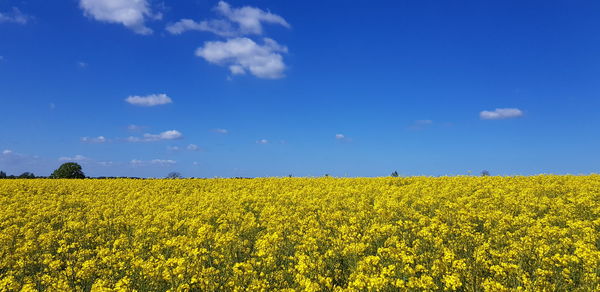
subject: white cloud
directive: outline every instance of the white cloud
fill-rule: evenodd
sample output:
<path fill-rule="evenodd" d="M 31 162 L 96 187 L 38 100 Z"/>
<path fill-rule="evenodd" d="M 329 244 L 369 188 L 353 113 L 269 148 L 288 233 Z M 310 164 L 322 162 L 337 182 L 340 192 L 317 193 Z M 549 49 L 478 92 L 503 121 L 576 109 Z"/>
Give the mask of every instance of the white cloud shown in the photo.
<path fill-rule="evenodd" d="M 267 144 L 270 142 L 266 139 L 261 139 L 255 142 L 258 144 Z"/>
<path fill-rule="evenodd" d="M 194 144 L 189 144 L 186 148 L 187 150 L 192 151 L 196 151 L 200 150 L 200 147 Z"/>
<path fill-rule="evenodd" d="M 239 8 L 233 8 L 227 3 L 221 0 L 216 7 L 216 11 L 217 11 L 231 21 L 239 24 L 241 32 L 245 34 L 262 34 L 262 23 L 278 24 L 288 28 L 291 26 L 281 16 L 252 7 L 246 6 Z"/>
<path fill-rule="evenodd" d="M 83 137 L 79 140 L 84 143 L 98 144 L 108 142 L 108 138 L 107 140 L 104 136 L 99 136 L 97 137 Z"/>
<path fill-rule="evenodd" d="M 13 153 L 13 151 L 8 149 L 4 149 L 6 150 L 3 150 L 2 154 L 5 155 L 9 155 Z"/>
<path fill-rule="evenodd" d="M 77 65 L 81 68 L 86 68 L 88 67 L 88 63 L 80 61 L 76 63 L 78 64 Z"/>
<path fill-rule="evenodd" d="M 141 96 L 130 96 L 125 99 L 126 102 L 133 105 L 139 106 L 150 107 L 154 106 L 167 104 L 172 103 L 172 99 L 165 94 L 151 94 L 153 95 Z"/>
<path fill-rule="evenodd" d="M 165 29 L 172 34 L 176 35 L 181 34 L 186 31 L 204 31 L 213 33 L 220 36 L 227 37 L 232 37 L 238 34 L 235 29 L 230 22 L 223 20 L 213 20 L 197 22 L 193 20 L 189 19 L 182 19 L 174 24 L 169 24 Z"/>
<path fill-rule="evenodd" d="M 4 60 L 5 59 L 3 55 L 2 57 L 0 54 L 0 62 Z"/>
<path fill-rule="evenodd" d="M 150 161 L 151 164 L 168 165 L 176 164 L 176 161 L 172 160 L 154 159 Z"/>
<path fill-rule="evenodd" d="M 84 156 L 79 154 L 72 157 L 61 157 L 57 160 L 62 161 L 67 161 L 80 162 L 87 161 L 90 159 Z"/>
<path fill-rule="evenodd" d="M 190 19 L 183 19 L 166 27 L 167 31 L 173 34 L 180 34 L 186 31 L 194 30 L 199 31 L 205 31 L 213 33 L 220 36 L 229 37 L 254 34 L 260 36 L 263 32 L 263 23 L 276 24 L 289 28 L 289 23 L 282 17 L 276 14 L 253 7 L 247 6 L 239 8 L 232 8 L 227 2 L 220 1 L 215 8 L 216 12 L 221 15 L 225 19 L 218 19 L 196 22 Z"/>
<path fill-rule="evenodd" d="M 150 165 L 167 166 L 176 164 L 176 161 L 172 160 L 158 159 L 146 160 L 142 160 L 134 159 L 129 162 L 133 166 L 148 166 Z"/>
<path fill-rule="evenodd" d="M 146 35 L 152 34 L 153 31 L 145 25 L 145 22 L 148 18 L 153 19 L 160 19 L 162 15 L 153 13 L 147 0 L 80 0 L 80 8 L 84 11 L 84 15 L 98 21 L 112 23 L 119 23 L 139 34 Z"/>
<path fill-rule="evenodd" d="M 525 114 L 519 109 L 515 108 L 498 108 L 493 111 L 481 111 L 480 114 L 480 118 L 486 120 L 492 120 L 505 119 L 521 117 Z"/>
<path fill-rule="evenodd" d="M 127 142 L 151 142 L 165 140 L 175 140 L 183 138 L 183 134 L 180 132 L 176 130 L 168 130 L 170 131 L 166 131 L 159 133 L 161 134 L 151 134 L 147 133 L 145 134 L 141 137 L 137 137 L 131 136 L 126 139 Z"/>
<path fill-rule="evenodd" d="M 11 12 L 0 12 L 0 23 L 4 23 L 3 22 L 7 23 L 26 24 L 31 18 L 31 17 L 22 13 L 18 8 L 14 7 L 13 7 Z"/>
<path fill-rule="evenodd" d="M 219 128 L 211 130 L 216 133 L 223 134 L 227 134 L 230 132 L 226 129 L 222 129 Z"/>
<path fill-rule="evenodd" d="M 176 130 L 168 130 L 170 131 L 165 131 L 157 135 L 151 134 L 144 134 L 144 138 L 151 140 L 172 140 L 179 139 L 183 137 L 182 133 Z"/>
<path fill-rule="evenodd" d="M 213 41 L 205 42 L 203 47 L 196 49 L 196 55 L 203 58 L 210 63 L 229 67 L 231 73 L 235 75 L 244 74 L 248 71 L 252 74 L 259 78 L 274 79 L 284 77 L 283 71 L 286 69 L 281 53 L 287 53 L 287 48 L 268 38 L 263 39 L 263 44 L 261 45 L 248 38 L 236 38 L 225 41 Z"/>

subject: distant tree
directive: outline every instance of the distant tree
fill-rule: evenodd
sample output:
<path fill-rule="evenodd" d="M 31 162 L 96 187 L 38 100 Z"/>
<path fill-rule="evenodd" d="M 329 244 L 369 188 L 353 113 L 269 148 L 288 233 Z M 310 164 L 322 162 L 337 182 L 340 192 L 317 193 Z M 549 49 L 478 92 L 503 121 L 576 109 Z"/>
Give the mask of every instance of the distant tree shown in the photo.
<path fill-rule="evenodd" d="M 481 172 L 481 176 L 490 176 L 490 172 L 486 170 L 484 170 Z"/>
<path fill-rule="evenodd" d="M 85 178 L 85 175 L 83 171 L 82 172 L 82 167 L 78 164 L 73 162 L 69 162 L 63 164 L 50 175 L 50 178 L 58 178 L 77 179 L 81 179 Z"/>
<path fill-rule="evenodd" d="M 18 176 L 18 178 L 23 179 L 31 179 L 35 178 L 35 175 L 33 173 L 29 172 L 26 172 L 22 173 L 22 174 Z"/>
<path fill-rule="evenodd" d="M 182 177 L 181 173 L 177 172 L 170 172 L 167 176 L 166 178 L 171 179 L 177 179 L 182 178 Z"/>
<path fill-rule="evenodd" d="M 391 173 L 391 176 L 394 177 L 399 177 L 399 175 L 397 171 L 395 171 Z"/>
<path fill-rule="evenodd" d="M 8 177 L 7 176 L 5 172 L 1 171 L 0 172 L 0 179 L 4 179 Z"/>

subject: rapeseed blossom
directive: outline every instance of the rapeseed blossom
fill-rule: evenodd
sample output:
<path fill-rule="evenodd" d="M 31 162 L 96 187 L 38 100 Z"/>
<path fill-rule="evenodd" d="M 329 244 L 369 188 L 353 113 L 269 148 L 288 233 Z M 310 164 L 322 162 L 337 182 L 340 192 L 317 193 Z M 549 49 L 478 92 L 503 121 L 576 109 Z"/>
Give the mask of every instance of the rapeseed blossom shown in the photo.
<path fill-rule="evenodd" d="M 339 178 L 184 179 L 176 180 L 0 180 L 0 291 L 71 291 L 270 291 L 413 291 L 432 290 L 499 291 L 527 290 L 556 291 L 600 291 L 600 175 L 585 176 L 481 177 Z"/>

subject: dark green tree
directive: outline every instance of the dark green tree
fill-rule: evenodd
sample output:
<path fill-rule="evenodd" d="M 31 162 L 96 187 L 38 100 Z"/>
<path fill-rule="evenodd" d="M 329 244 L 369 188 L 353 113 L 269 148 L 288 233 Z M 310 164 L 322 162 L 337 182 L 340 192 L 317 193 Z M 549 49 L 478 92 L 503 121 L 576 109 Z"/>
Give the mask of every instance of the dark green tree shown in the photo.
<path fill-rule="evenodd" d="M 81 179 L 85 178 L 85 175 L 83 171 L 82 172 L 82 167 L 78 164 L 73 162 L 69 162 L 63 164 L 50 175 L 50 178 L 58 178 L 77 179 Z"/>
<path fill-rule="evenodd" d="M 181 173 L 177 172 L 170 172 L 167 176 L 166 178 L 171 179 L 177 179 L 182 178 L 182 177 Z"/>
<path fill-rule="evenodd" d="M 22 173 L 22 174 L 18 176 L 18 178 L 23 179 L 31 179 L 35 178 L 35 175 L 33 173 L 29 172 L 26 172 Z"/>
<path fill-rule="evenodd" d="M 5 172 L 1 171 L 0 172 L 0 179 L 4 179 L 8 177 L 7 176 Z"/>
<path fill-rule="evenodd" d="M 391 173 L 391 176 L 394 177 L 398 177 L 399 175 L 397 171 L 395 171 Z"/>
<path fill-rule="evenodd" d="M 490 172 L 488 170 L 484 170 L 481 172 L 481 176 L 490 176 Z"/>

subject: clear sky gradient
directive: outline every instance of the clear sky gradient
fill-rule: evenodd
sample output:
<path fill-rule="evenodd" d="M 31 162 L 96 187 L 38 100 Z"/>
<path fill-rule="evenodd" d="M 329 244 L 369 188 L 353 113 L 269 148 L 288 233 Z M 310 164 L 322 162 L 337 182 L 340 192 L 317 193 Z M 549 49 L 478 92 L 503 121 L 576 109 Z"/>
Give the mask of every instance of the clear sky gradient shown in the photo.
<path fill-rule="evenodd" d="M 496 175 L 525 175 L 542 173 L 575 174 L 600 171 L 600 1 L 199 1 L 109 0 L 30 1 L 0 0 L 0 169 L 14 175 L 28 170 L 45 176 L 65 161 L 77 161 L 90 176 L 162 177 L 172 170 L 189 177 L 276 176 L 385 176 L 396 170 L 402 175 L 446 175 L 477 174 L 485 169 Z"/>

